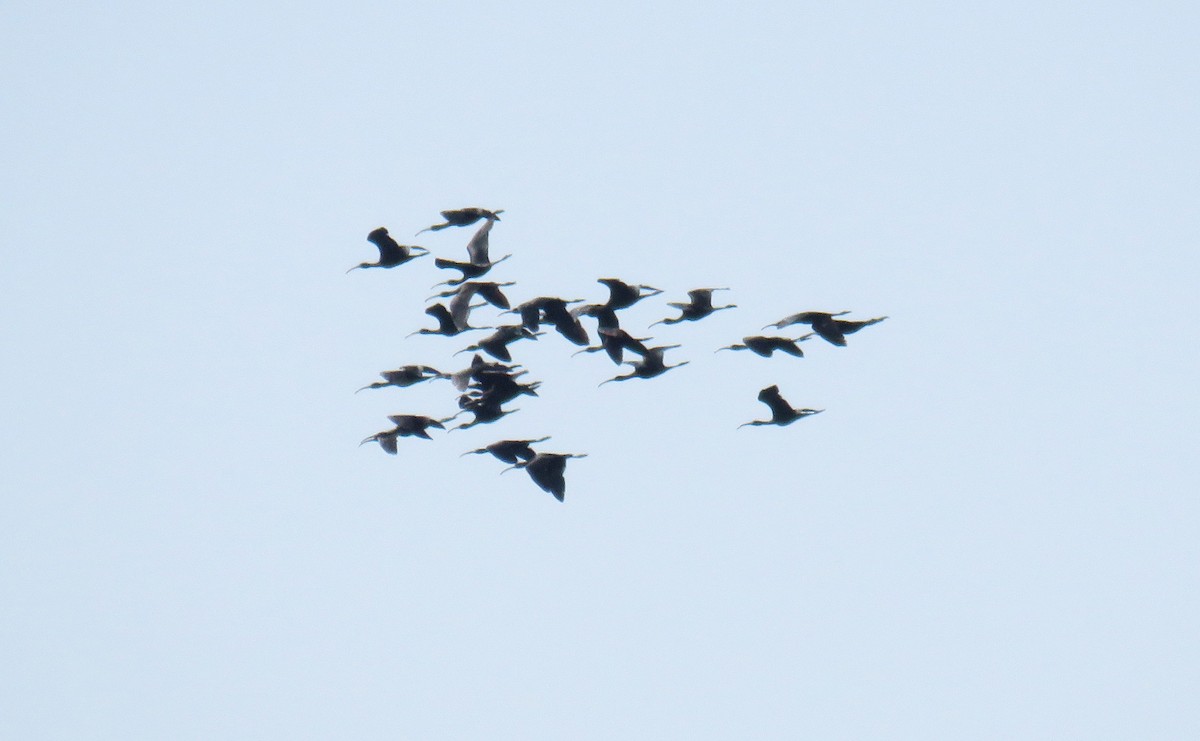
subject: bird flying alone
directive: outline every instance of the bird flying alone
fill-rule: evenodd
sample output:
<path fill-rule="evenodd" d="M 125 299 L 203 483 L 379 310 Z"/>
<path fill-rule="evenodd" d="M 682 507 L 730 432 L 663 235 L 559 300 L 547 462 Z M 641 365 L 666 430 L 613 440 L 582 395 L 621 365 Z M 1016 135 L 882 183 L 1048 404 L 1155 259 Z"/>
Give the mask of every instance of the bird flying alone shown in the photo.
<path fill-rule="evenodd" d="M 397 437 L 411 436 L 432 439 L 426 430 L 431 427 L 445 429 L 443 421 L 420 415 L 390 415 L 389 420 L 396 426 L 392 429 L 380 432 L 366 438 L 360 442 L 360 446 L 368 442 L 375 441 L 388 453 L 392 455 L 397 455 Z"/>
<path fill-rule="evenodd" d="M 428 366 L 418 365 L 407 365 L 395 370 L 384 371 L 379 374 L 384 380 L 380 382 L 371 383 L 359 389 L 355 393 L 368 389 L 376 389 L 390 386 L 405 387 L 436 378 L 450 378 L 450 375 Z"/>
<path fill-rule="evenodd" d="M 347 273 L 355 269 L 366 268 L 392 268 L 429 253 L 424 247 L 404 245 L 400 245 L 388 234 L 388 230 L 382 226 L 369 233 L 367 239 L 378 248 L 380 255 L 379 259 L 376 263 L 364 262 L 349 269 Z"/>
<path fill-rule="evenodd" d="M 824 410 L 804 409 L 795 408 L 782 398 L 777 385 L 772 385 L 760 391 L 757 398 L 769 407 L 772 413 L 772 418 L 768 420 L 756 420 L 739 425 L 739 427 L 750 426 L 772 425 L 785 426 L 790 424 L 801 418 L 822 412 Z"/>

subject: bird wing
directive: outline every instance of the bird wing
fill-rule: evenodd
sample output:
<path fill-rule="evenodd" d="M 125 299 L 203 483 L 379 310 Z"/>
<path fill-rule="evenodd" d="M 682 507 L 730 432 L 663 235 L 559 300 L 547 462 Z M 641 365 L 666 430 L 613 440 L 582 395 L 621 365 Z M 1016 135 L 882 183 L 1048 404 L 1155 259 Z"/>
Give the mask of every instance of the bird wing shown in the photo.
<path fill-rule="evenodd" d="M 842 332 L 838 328 L 834 320 L 828 320 L 826 321 L 816 321 L 812 325 L 814 333 L 831 343 L 838 346 L 846 346 L 847 342 Z"/>
<path fill-rule="evenodd" d="M 397 439 L 397 435 L 388 435 L 384 434 L 376 438 L 383 450 L 389 454 L 394 455 L 398 454 Z"/>
<path fill-rule="evenodd" d="M 510 309 L 510 302 L 500 289 L 500 285 L 494 282 L 477 284 L 476 293 L 494 306 L 504 309 Z"/>
<path fill-rule="evenodd" d="M 370 232 L 367 239 L 376 246 L 380 253 L 380 263 L 385 264 L 403 261 L 408 255 L 408 251 L 391 237 L 383 227 Z"/>
<path fill-rule="evenodd" d="M 758 399 L 768 406 L 772 413 L 773 420 L 785 418 L 791 414 L 792 408 L 790 404 L 784 400 L 779 391 L 777 386 L 772 386 L 762 390 L 758 395 Z"/>
<path fill-rule="evenodd" d="M 880 322 L 888 317 L 884 316 L 861 321 L 841 320 L 833 320 L 832 324 L 844 335 L 853 333 L 863 328 Z"/>
<path fill-rule="evenodd" d="M 566 457 L 551 455 L 542 455 L 534 458 L 527 466 L 530 476 L 540 488 L 552 494 L 560 502 L 564 501 L 565 495 L 565 479 L 564 474 L 566 462 Z"/>
<path fill-rule="evenodd" d="M 460 285 L 457 292 L 451 300 L 448 308 L 450 316 L 457 327 L 464 328 L 468 326 L 469 315 L 471 307 L 470 302 L 474 295 L 478 290 L 479 284 L 469 282 Z"/>
<path fill-rule="evenodd" d="M 488 249 L 489 247 L 489 233 L 494 223 L 494 220 L 488 219 L 477 231 L 468 243 L 467 248 L 470 261 L 477 265 L 485 265 L 489 263 Z"/>
<path fill-rule="evenodd" d="M 704 289 L 695 289 L 688 291 L 692 306 L 698 309 L 712 307 L 712 292 L 717 289 L 706 288 Z"/>

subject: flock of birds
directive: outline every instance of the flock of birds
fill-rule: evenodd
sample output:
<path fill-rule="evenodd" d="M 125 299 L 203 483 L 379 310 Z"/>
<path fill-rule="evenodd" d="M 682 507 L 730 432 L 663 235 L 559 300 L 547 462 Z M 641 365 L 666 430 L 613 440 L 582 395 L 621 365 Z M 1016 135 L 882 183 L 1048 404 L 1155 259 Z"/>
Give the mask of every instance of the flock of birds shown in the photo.
<path fill-rule="evenodd" d="M 459 274 L 434 286 L 446 288 L 428 299 L 447 299 L 430 305 L 424 310 L 438 325 L 411 333 L 452 337 L 476 330 L 493 329 L 491 334 L 459 351 L 475 353 L 468 367 L 449 373 L 424 365 L 409 365 L 379 373 L 381 379 L 358 390 L 403 387 L 440 379 L 449 380 L 459 393 L 457 414 L 443 418 L 412 414 L 389 415 L 393 427 L 368 436 L 360 445 L 376 441 L 387 454 L 397 454 L 399 437 L 431 438 L 430 429 L 462 429 L 495 422 L 517 410 L 503 407 L 522 395 L 536 396 L 540 383 L 518 380 L 529 371 L 513 361 L 509 346 L 545 335 L 550 328 L 586 353 L 604 352 L 616 364 L 631 366 L 628 373 L 610 378 L 600 384 L 657 377 L 688 362 L 667 364 L 666 353 L 680 344 L 650 346 L 651 337 L 635 337 L 620 326 L 619 312 L 664 291 L 610 277 L 598 279 L 610 292 L 603 304 L 543 295 L 512 306 L 504 290 L 516 283 L 478 280 L 512 255 L 493 260 L 489 254 L 490 233 L 503 211 L 473 207 L 440 212 L 444 221 L 416 233 L 481 224 L 467 244 L 466 262 L 437 257 L 434 266 Z M 753 335 L 717 350 L 748 351 L 767 358 L 778 352 L 798 357 L 804 356 L 800 344 L 815 335 L 839 347 L 847 344 L 846 336 L 887 318 L 879 317 L 861 320 L 840 319 L 849 312 L 804 311 L 790 315 L 762 329 L 807 325 L 812 331 L 800 336 Z M 488 454 L 511 465 L 501 472 L 523 468 L 538 486 L 563 502 L 565 495 L 565 469 L 567 461 L 587 454 L 547 452 L 534 449 L 549 437 L 525 440 L 504 439 L 461 455 Z M 383 226 L 370 232 L 366 238 L 379 249 L 379 260 L 356 265 L 350 269 L 395 268 L 431 253 L 424 247 L 399 244 Z M 712 294 L 729 288 L 699 288 L 688 291 L 689 301 L 668 303 L 679 315 L 661 319 L 650 326 L 699 320 L 737 305 L 714 306 Z M 750 421 L 739 426 L 787 425 L 824 410 L 795 407 L 785 400 L 776 384 L 761 390 L 756 397 L 770 409 L 770 418 Z M 520 319 L 497 327 L 477 327 L 470 324 L 471 312 L 488 304 Z M 583 319 L 595 320 L 594 345 Z M 451 428 L 445 426 L 465 413 L 472 418 Z M 638 358 L 626 361 L 626 353 Z"/>

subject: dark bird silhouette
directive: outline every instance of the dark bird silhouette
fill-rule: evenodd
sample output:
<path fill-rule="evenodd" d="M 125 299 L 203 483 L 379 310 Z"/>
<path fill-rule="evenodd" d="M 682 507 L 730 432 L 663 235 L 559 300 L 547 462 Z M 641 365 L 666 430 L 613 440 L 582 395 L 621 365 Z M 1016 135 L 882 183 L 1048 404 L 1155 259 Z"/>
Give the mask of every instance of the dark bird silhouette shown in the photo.
<path fill-rule="evenodd" d="M 529 331 L 521 325 L 505 325 L 496 328 L 495 332 L 482 340 L 455 353 L 456 355 L 463 352 L 476 351 L 482 351 L 501 361 L 511 362 L 512 358 L 507 345 L 522 339 L 536 339 L 537 334 Z"/>
<path fill-rule="evenodd" d="M 454 336 L 466 331 L 490 328 L 491 327 L 473 327 L 466 324 L 463 317 L 464 324 L 460 324 L 443 304 L 439 303 L 427 307 L 424 312 L 434 318 L 440 325 L 435 329 L 420 329 L 408 335 L 410 337 L 417 334 L 430 335 Z"/>
<path fill-rule="evenodd" d="M 610 382 L 628 380 L 634 378 L 649 379 L 665 373 L 667 370 L 688 364 L 689 360 L 672 366 L 665 365 L 664 354 L 666 350 L 680 347 L 680 345 L 669 345 L 649 348 L 639 361 L 626 361 L 632 368 L 631 373 L 626 375 L 613 377 L 597 385 L 601 386 Z"/>
<path fill-rule="evenodd" d="M 811 337 L 812 333 L 795 338 L 771 336 L 748 336 L 743 338 L 741 344 L 735 344 L 720 348 L 713 352 L 718 352 L 722 350 L 749 350 L 762 357 L 771 357 L 776 350 L 797 357 L 804 357 L 803 352 L 797 343 L 804 341 Z"/>
<path fill-rule="evenodd" d="M 834 318 L 851 312 L 843 311 L 834 313 L 810 311 L 794 314 L 764 328 L 771 327 L 780 328 L 800 323 L 809 324 L 817 335 L 837 346 L 847 346 L 845 335 L 851 334 L 863 328 L 880 322 L 887 318 L 886 316 L 859 321 L 841 320 Z"/>
<path fill-rule="evenodd" d="M 427 431 L 431 427 L 445 430 L 444 421 L 421 415 L 389 415 L 388 419 L 397 426 L 391 431 L 400 436 L 414 436 L 426 439 L 432 439 Z"/>
<path fill-rule="evenodd" d="M 438 268 L 459 270 L 462 274 L 462 278 L 445 281 L 436 285 L 457 285 L 471 279 L 478 278 L 490 271 L 492 267 L 509 258 L 511 254 L 494 261 L 489 259 L 489 234 L 495 220 L 490 219 L 482 225 L 467 245 L 469 262 L 462 262 L 439 258 L 435 258 L 435 264 Z"/>
<path fill-rule="evenodd" d="M 612 329 L 602 328 L 598 331 L 600 345 L 592 347 L 588 347 L 576 352 L 575 354 L 604 351 L 614 363 L 619 365 L 623 363 L 623 351 L 628 350 L 644 357 L 649 351 L 644 342 L 652 338 L 634 338 L 626 331 L 622 329 Z"/>
<path fill-rule="evenodd" d="M 606 304 L 587 304 L 571 310 L 571 315 L 577 318 L 581 316 L 588 316 L 597 320 L 598 329 L 619 329 L 620 325 L 615 309 Z"/>
<path fill-rule="evenodd" d="M 381 227 L 371 231 L 366 238 L 377 247 L 380 254 L 379 259 L 376 263 L 364 262 L 349 269 L 347 273 L 355 269 L 366 268 L 392 268 L 429 253 L 427 249 L 418 246 L 400 245 L 389 235 L 386 228 Z"/>
<path fill-rule="evenodd" d="M 504 209 L 492 211 L 476 207 L 463 208 L 465 209 L 443 211 L 439 212 L 446 223 L 436 224 L 421 230 L 417 234 L 427 231 L 439 231 L 454 226 L 469 226 L 484 218 L 490 221 L 499 221 L 499 214 L 503 213 Z"/>
<path fill-rule="evenodd" d="M 665 318 L 649 326 L 654 326 L 658 324 L 674 324 L 686 321 L 695 321 L 706 317 L 717 311 L 725 309 L 736 308 L 736 305 L 731 305 L 715 307 L 712 302 L 712 292 L 720 290 L 730 290 L 726 288 L 705 288 L 701 289 L 694 289 L 688 292 L 690 303 L 671 302 L 667 304 L 680 310 L 681 316 L 674 318 Z"/>
<path fill-rule="evenodd" d="M 772 418 L 768 420 L 756 420 L 739 425 L 739 427 L 750 426 L 771 425 L 786 426 L 799 419 L 819 413 L 824 410 L 804 409 L 794 408 L 782 398 L 777 385 L 773 385 L 760 391 L 757 398 L 769 407 L 772 413 Z"/>
<path fill-rule="evenodd" d="M 360 442 L 360 446 L 372 441 L 378 442 L 382 449 L 387 453 L 395 456 L 398 452 L 397 440 L 399 433 L 392 431 L 384 431 L 372 435 Z"/>
<path fill-rule="evenodd" d="M 478 308 L 484 304 L 470 305 L 471 299 L 477 295 L 492 305 L 505 310 L 510 308 L 509 301 L 500 288 L 516 285 L 513 281 L 503 283 L 471 281 L 459 284 L 451 290 L 442 292 L 428 299 L 450 297 L 449 311 L 458 323 L 463 324 L 471 308 Z"/>
<path fill-rule="evenodd" d="M 567 458 L 585 458 L 587 454 L 536 453 L 533 458 L 519 462 L 501 473 L 518 468 L 523 468 L 528 472 L 532 480 L 543 490 L 551 494 L 560 502 L 564 501 L 566 487 L 564 475 Z"/>
<path fill-rule="evenodd" d="M 453 419 L 464 413 L 470 413 L 474 416 L 471 421 L 454 427 L 450 431 L 465 429 L 481 424 L 492 423 L 520 409 L 502 409 L 502 403 L 485 395 L 476 397 L 460 397 L 461 410 L 449 419 Z"/>
<path fill-rule="evenodd" d="M 450 374 L 452 383 L 457 390 L 464 391 L 473 383 L 483 386 L 491 382 L 495 377 L 503 376 L 514 379 L 529 372 L 525 370 L 517 370 L 523 367 L 519 365 L 509 365 L 502 363 L 492 363 L 484 360 L 479 354 L 475 354 L 469 367 Z"/>
<path fill-rule="evenodd" d="M 429 366 L 417 365 L 407 365 L 395 370 L 384 371 L 379 374 L 385 381 L 372 383 L 359 389 L 355 393 L 367 389 L 376 389 L 390 386 L 405 387 L 436 378 L 450 378 L 449 374 L 443 373 Z"/>
<path fill-rule="evenodd" d="M 535 332 L 539 330 L 543 321 L 554 325 L 557 331 L 571 339 L 570 335 L 578 336 L 580 332 L 586 335 L 575 314 L 568 308 L 569 304 L 582 302 L 582 299 L 567 300 L 558 297 L 542 296 L 524 302 L 509 311 L 520 315 L 522 324 L 526 329 Z M 581 344 L 587 344 L 586 337 Z"/>
<path fill-rule="evenodd" d="M 506 463 L 515 464 L 522 460 L 528 461 L 536 457 L 536 452 L 531 448 L 532 444 L 543 442 L 551 438 L 547 436 L 541 438 L 529 440 L 503 440 L 492 443 L 484 447 L 463 453 L 460 457 L 472 454 L 490 454 L 501 461 Z"/>
<path fill-rule="evenodd" d="M 617 310 L 627 308 L 633 305 L 643 298 L 661 294 L 663 290 L 645 285 L 632 285 L 615 278 L 602 278 L 597 281 L 607 286 L 610 291 L 610 296 L 605 305 L 612 310 Z"/>
<path fill-rule="evenodd" d="M 360 442 L 360 446 L 368 442 L 375 441 L 388 453 L 393 455 L 397 454 L 397 441 L 398 437 L 414 436 L 432 440 L 426 429 L 433 427 L 444 429 L 443 420 L 434 419 L 426 416 L 414 415 L 392 415 L 387 418 L 396 426 L 392 429 L 380 432 L 366 438 Z"/>
<path fill-rule="evenodd" d="M 470 382 L 459 399 L 459 407 L 464 410 L 483 405 L 499 406 L 522 395 L 538 396 L 536 389 L 542 384 L 535 382 L 526 384 L 518 383 L 515 379 L 525 372 L 515 373 L 500 371 L 486 370 L 472 374 Z"/>

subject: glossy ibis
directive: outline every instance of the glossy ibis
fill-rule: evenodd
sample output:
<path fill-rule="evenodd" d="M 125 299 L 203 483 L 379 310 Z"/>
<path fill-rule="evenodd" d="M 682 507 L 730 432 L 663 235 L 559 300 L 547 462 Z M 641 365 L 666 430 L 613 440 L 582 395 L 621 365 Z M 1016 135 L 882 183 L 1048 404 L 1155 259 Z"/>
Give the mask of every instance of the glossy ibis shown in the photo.
<path fill-rule="evenodd" d="M 736 307 L 736 305 L 731 305 L 715 307 L 712 302 L 712 293 L 719 290 L 730 290 L 727 288 L 704 288 L 690 290 L 688 294 L 691 300 L 687 303 L 671 302 L 667 304 L 680 310 L 681 316 L 674 318 L 665 318 L 649 326 L 654 326 L 658 324 L 674 324 L 686 321 L 695 321 L 706 317 L 717 311 Z"/>
<path fill-rule="evenodd" d="M 739 425 L 739 427 L 750 426 L 771 425 L 786 426 L 799 419 L 819 413 L 824 410 L 804 409 L 795 408 L 782 398 L 777 385 L 773 385 L 760 391 L 757 398 L 769 407 L 772 413 L 772 418 L 768 420 L 756 420 Z"/>
<path fill-rule="evenodd" d="M 400 245 L 389 235 L 386 228 L 381 227 L 371 231 L 366 238 L 377 247 L 380 253 L 379 260 L 373 263 L 364 262 L 349 269 L 347 273 L 355 269 L 368 268 L 392 268 L 429 253 L 427 249 L 418 246 Z"/>
<path fill-rule="evenodd" d="M 743 338 L 741 343 L 719 348 L 716 352 L 723 350 L 732 350 L 736 351 L 749 350 L 762 357 L 771 357 L 776 350 L 797 357 L 804 357 L 803 352 L 797 343 L 804 341 L 811 337 L 812 332 L 796 338 L 792 338 L 773 336 L 748 336 Z"/>
<path fill-rule="evenodd" d="M 528 472 L 532 480 L 543 490 L 551 494 L 560 502 L 564 501 L 566 487 L 564 475 L 567 458 L 585 458 L 587 454 L 536 453 L 533 458 L 519 462 L 501 473 L 518 468 L 523 468 Z"/>
<path fill-rule="evenodd" d="M 446 223 L 436 224 L 421 230 L 417 234 L 427 231 L 439 231 L 454 226 L 469 226 L 484 218 L 490 221 L 498 221 L 503 209 L 492 211 L 475 206 L 456 210 L 441 211 L 440 213 Z"/>

